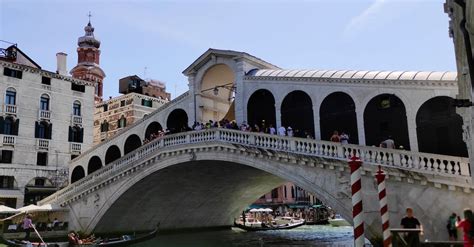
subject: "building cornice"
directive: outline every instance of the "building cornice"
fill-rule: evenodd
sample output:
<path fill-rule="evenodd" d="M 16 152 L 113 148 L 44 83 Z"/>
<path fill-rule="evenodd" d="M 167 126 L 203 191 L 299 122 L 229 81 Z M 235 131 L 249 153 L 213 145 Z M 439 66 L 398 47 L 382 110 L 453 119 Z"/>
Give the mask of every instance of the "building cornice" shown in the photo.
<path fill-rule="evenodd" d="M 164 104 L 168 102 L 168 101 L 154 97 L 141 94 L 137 93 L 131 93 L 127 94 L 115 97 L 106 101 L 102 101 L 102 102 L 96 104 L 95 107 L 101 107 L 106 104 L 109 104 L 117 102 L 123 100 L 131 98 L 134 98 L 150 100 Z"/>
<path fill-rule="evenodd" d="M 57 79 L 65 81 L 67 81 L 80 85 L 90 86 L 95 87 L 96 82 L 91 82 L 74 78 L 69 76 L 66 76 L 40 69 L 37 69 L 29 66 L 18 64 L 2 61 L 0 61 L 0 65 L 13 69 L 19 70 L 32 73 L 35 74 L 39 74 L 39 75 Z"/>

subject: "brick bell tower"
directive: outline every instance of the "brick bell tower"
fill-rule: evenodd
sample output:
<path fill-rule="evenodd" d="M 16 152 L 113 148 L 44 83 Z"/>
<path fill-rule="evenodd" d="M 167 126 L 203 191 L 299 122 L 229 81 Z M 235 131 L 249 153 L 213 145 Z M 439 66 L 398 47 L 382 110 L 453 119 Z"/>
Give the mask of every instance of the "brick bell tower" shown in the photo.
<path fill-rule="evenodd" d="M 87 81 L 96 82 L 95 93 L 95 102 L 97 103 L 102 101 L 103 89 L 103 80 L 106 76 L 104 72 L 99 65 L 100 51 L 99 49 L 100 45 L 100 41 L 94 37 L 94 29 L 91 24 L 90 19 L 91 16 L 89 12 L 89 21 L 87 25 L 84 29 L 85 31 L 85 35 L 78 38 L 78 46 L 77 50 L 78 56 L 78 63 L 70 72 L 73 77 Z"/>

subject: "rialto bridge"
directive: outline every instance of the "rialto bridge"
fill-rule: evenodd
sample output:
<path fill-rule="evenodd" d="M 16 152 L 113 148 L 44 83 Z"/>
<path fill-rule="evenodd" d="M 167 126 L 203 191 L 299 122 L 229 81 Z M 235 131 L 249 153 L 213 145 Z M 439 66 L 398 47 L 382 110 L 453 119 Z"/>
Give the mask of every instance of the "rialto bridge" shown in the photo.
<path fill-rule="evenodd" d="M 363 196 L 366 227 L 372 236 L 381 231 L 374 174 L 380 164 L 389 174 L 387 184 L 390 219 L 397 226 L 407 206 L 412 206 L 425 227 L 429 239 L 444 239 L 446 217 L 452 212 L 460 212 L 465 206 L 474 205 L 472 174 L 473 167 L 467 160 L 467 148 L 463 141 L 463 121 L 452 104 L 457 92 L 456 74 L 451 72 L 326 71 L 316 70 L 284 70 L 246 53 L 209 49 L 184 71 L 189 80 L 189 91 L 73 160 L 70 165 L 71 185 L 40 202 L 50 203 L 70 209 L 70 226 L 88 232 L 96 232 L 149 229 L 159 221 L 163 228 L 183 228 L 229 226 L 241 210 L 265 193 L 287 181 L 291 181 L 315 195 L 350 221 L 351 213 L 349 172 L 347 160 L 354 153 L 363 160 Z M 143 145 L 142 140 L 157 131 L 166 128 L 173 130 L 192 125 L 194 121 L 204 122 L 223 118 L 234 119 L 239 123 L 259 124 L 264 120 L 267 125 L 291 127 L 296 130 L 304 131 L 315 139 L 279 136 L 217 128 L 204 131 L 192 131 L 165 136 Z M 350 144 L 331 143 L 327 141 L 334 130 L 350 133 Z M 390 134 L 403 149 L 386 149 L 377 147 Z"/>

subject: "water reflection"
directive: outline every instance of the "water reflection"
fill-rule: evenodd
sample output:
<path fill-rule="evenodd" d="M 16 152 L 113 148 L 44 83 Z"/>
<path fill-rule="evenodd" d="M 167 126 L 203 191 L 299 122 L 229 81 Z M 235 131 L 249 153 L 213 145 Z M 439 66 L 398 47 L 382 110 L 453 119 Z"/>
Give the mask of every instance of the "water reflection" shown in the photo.
<path fill-rule="evenodd" d="M 316 226 L 303 226 L 295 229 L 278 231 L 252 232 L 248 232 L 235 228 L 228 230 L 186 233 L 159 234 L 158 237 L 148 242 L 134 245 L 136 247 L 192 247 L 229 247 L 252 246 L 258 247 L 265 246 L 299 246 L 339 246 L 344 247 L 349 246 L 353 246 L 353 227 L 344 227 Z"/>

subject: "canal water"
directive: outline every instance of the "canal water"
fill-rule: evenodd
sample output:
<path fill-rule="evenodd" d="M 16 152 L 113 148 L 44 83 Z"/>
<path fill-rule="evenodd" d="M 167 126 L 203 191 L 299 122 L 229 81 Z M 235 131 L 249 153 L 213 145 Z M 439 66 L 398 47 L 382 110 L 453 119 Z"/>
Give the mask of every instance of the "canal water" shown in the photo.
<path fill-rule="evenodd" d="M 353 227 L 332 227 L 329 225 L 316 225 L 310 226 L 305 225 L 291 230 L 252 232 L 246 232 L 237 228 L 233 228 L 229 230 L 210 231 L 200 232 L 172 233 L 159 234 L 156 238 L 144 243 L 133 245 L 135 247 L 229 247 L 242 247 L 246 246 L 265 247 L 276 246 L 280 247 L 287 246 L 291 247 L 314 246 L 322 246 L 348 247 L 353 246 Z"/>

